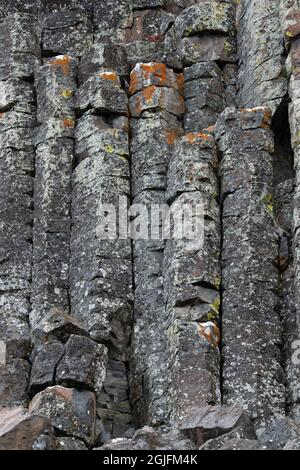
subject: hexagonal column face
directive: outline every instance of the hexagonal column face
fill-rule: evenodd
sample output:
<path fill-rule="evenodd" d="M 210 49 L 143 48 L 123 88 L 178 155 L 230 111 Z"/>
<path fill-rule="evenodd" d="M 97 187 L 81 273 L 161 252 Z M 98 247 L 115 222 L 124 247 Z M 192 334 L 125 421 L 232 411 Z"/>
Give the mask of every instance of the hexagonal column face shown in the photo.
<path fill-rule="evenodd" d="M 33 17 L 27 14 L 22 15 L 14 14 L 1 20 L 0 77 L 0 195 L 1 202 L 0 229 L 1 234 L 0 247 L 1 258 L 0 275 L 1 290 L 0 297 L 0 338 L 1 350 L 0 379 L 1 383 L 0 400 L 2 406 L 13 406 L 27 403 L 27 388 L 30 370 L 28 359 L 31 345 L 29 325 L 32 249 L 33 197 L 34 179 L 34 157 L 33 132 L 36 122 L 36 104 L 32 80 L 35 66 L 39 63 L 39 47 L 36 23 Z"/>
<path fill-rule="evenodd" d="M 228 108 L 219 118 L 216 128 L 217 137 L 222 154 L 220 166 L 223 229 L 222 273 L 223 291 L 222 318 L 223 344 L 223 404 L 237 404 L 250 411 L 258 428 L 278 414 L 285 414 L 285 396 L 283 372 L 281 366 L 281 324 L 278 312 L 279 296 L 278 235 L 273 215 L 273 169 L 272 165 L 273 135 L 269 128 L 271 115 L 269 110 L 264 108 L 237 111 L 233 108 Z"/>
<path fill-rule="evenodd" d="M 183 421 L 192 417 L 196 409 L 209 404 L 220 404 L 221 399 L 220 380 L 220 353 L 219 348 L 220 336 L 219 321 L 221 267 L 220 263 L 221 243 L 221 231 L 220 208 L 218 202 L 218 189 L 217 172 L 218 160 L 214 138 L 207 133 L 189 133 L 178 141 L 169 165 L 166 197 L 172 213 L 179 210 L 183 211 L 184 223 L 188 223 L 188 210 L 193 213 L 194 223 L 194 233 L 168 240 L 165 247 L 163 268 L 164 276 L 164 293 L 167 315 L 166 325 L 167 331 L 167 355 L 169 387 L 168 392 L 168 405 L 171 422 L 178 426 Z"/>

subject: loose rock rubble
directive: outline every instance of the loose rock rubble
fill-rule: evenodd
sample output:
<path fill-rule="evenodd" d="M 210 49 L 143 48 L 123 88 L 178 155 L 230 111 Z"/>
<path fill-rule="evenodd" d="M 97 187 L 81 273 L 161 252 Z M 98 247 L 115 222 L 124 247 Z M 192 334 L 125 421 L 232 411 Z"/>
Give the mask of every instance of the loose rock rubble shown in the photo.
<path fill-rule="evenodd" d="M 300 362 L 299 125 L 300 1 L 296 0 L 63 0 L 0 1 L 0 449 L 39 450 L 300 450 Z M 175 236 L 181 212 L 185 206 L 202 209 L 198 237 Z"/>

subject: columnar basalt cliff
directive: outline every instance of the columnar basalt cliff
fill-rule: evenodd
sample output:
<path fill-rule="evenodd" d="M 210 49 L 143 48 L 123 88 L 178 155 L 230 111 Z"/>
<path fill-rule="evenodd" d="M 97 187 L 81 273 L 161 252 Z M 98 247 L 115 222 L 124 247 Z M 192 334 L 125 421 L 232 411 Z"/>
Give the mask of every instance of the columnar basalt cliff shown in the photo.
<path fill-rule="evenodd" d="M 164 449 L 239 450 L 300 449 L 300 4 L 299 0 L 0 0 L 0 450 L 107 450 Z M 201 237 L 173 236 L 178 207 L 201 207 Z M 174 214 L 167 228 L 164 222 L 168 213 Z"/>

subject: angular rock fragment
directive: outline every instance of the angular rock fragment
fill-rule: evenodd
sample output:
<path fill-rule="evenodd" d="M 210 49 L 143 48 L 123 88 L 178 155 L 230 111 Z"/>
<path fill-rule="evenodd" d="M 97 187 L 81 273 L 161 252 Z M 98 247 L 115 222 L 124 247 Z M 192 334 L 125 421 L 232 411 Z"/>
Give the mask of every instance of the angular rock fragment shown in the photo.
<path fill-rule="evenodd" d="M 100 42 L 85 50 L 80 62 L 78 69 L 78 79 L 80 84 L 84 83 L 88 79 L 97 73 L 110 72 L 113 70 L 120 76 L 125 76 L 129 75 L 129 66 L 127 62 L 127 57 L 125 48 L 121 45 L 104 44 Z"/>
<path fill-rule="evenodd" d="M 177 60 L 185 65 L 190 65 L 194 63 L 211 60 L 219 60 L 227 62 L 235 62 L 235 50 L 236 48 L 234 35 L 235 31 L 235 10 L 233 5 L 229 2 L 223 2 L 219 3 L 213 1 L 209 2 L 201 2 L 184 9 L 175 19 L 174 26 L 167 33 L 166 37 L 167 61 L 175 64 Z"/>
<path fill-rule="evenodd" d="M 55 437 L 49 418 L 27 413 L 25 409 L 18 407 L 19 408 L 4 409 L 0 410 L 0 450 L 53 450 L 56 448 Z"/>
<path fill-rule="evenodd" d="M 184 106 L 182 97 L 177 90 L 172 89 L 172 88 L 149 86 L 131 97 L 129 101 L 130 112 L 133 117 L 139 117 L 143 112 L 151 110 L 164 110 L 171 114 L 178 116 L 184 114 Z"/>
<path fill-rule="evenodd" d="M 32 353 L 31 359 L 32 365 L 29 386 L 29 393 L 36 393 L 54 384 L 55 382 L 55 371 L 58 364 L 62 358 L 65 350 L 63 345 L 59 342 L 55 340 L 47 341 L 36 346 Z"/>
<path fill-rule="evenodd" d="M 53 427 L 61 435 L 69 436 L 82 440 L 88 445 L 92 444 L 94 440 L 96 411 L 95 406 L 95 397 L 93 393 L 89 391 L 79 391 L 75 389 L 69 389 L 59 386 L 49 387 L 35 396 L 28 407 L 31 414 L 35 413 L 50 419 Z"/>
<path fill-rule="evenodd" d="M 81 111 L 86 111 L 87 109 L 91 109 L 95 112 L 101 113 L 122 114 L 126 115 L 128 111 L 128 101 L 125 93 L 121 86 L 119 78 L 115 72 L 100 72 L 87 80 L 79 89 L 77 97 L 77 108 Z"/>
<path fill-rule="evenodd" d="M 45 339 L 56 339 L 64 343 L 69 339 L 70 335 L 74 334 L 75 335 L 88 336 L 88 333 L 80 323 L 75 319 L 62 310 L 53 308 L 47 316 L 39 322 L 34 331 L 34 335 L 40 340 Z"/>
<path fill-rule="evenodd" d="M 224 79 L 221 71 L 215 63 L 208 62 L 207 64 L 202 62 L 184 70 L 185 78 L 184 95 L 185 99 L 186 113 L 184 117 L 184 127 L 185 131 L 194 132 L 206 128 L 215 124 L 218 116 L 225 108 L 225 90 Z"/>
<path fill-rule="evenodd" d="M 54 2 L 42 1 L 39 5 L 39 13 L 42 32 L 42 46 L 44 53 L 49 55 L 68 54 L 80 57 L 86 48 L 90 47 L 93 43 L 92 18 L 91 6 L 88 1 L 76 0 L 72 2 Z"/>
<path fill-rule="evenodd" d="M 94 450 L 192 450 L 195 448 L 193 443 L 189 440 L 184 438 L 184 436 L 178 432 L 170 431 L 166 430 L 166 431 L 145 426 L 144 428 L 138 430 L 135 434 L 132 439 L 115 439 L 106 443 L 103 447 Z"/>
<path fill-rule="evenodd" d="M 65 386 L 80 388 L 86 388 L 92 390 L 100 390 L 102 386 L 105 376 L 107 356 L 107 350 L 104 345 L 99 345 L 87 338 L 82 336 L 71 335 L 65 346 L 65 353 L 56 370 L 56 382 Z"/>
<path fill-rule="evenodd" d="M 207 406 L 208 407 L 194 408 L 191 410 L 189 415 L 180 422 L 180 430 L 198 445 L 202 445 L 205 442 L 231 432 L 233 431 L 240 433 L 241 437 L 250 439 L 255 438 L 254 428 L 249 416 L 240 408 L 232 406 L 233 407 Z"/>

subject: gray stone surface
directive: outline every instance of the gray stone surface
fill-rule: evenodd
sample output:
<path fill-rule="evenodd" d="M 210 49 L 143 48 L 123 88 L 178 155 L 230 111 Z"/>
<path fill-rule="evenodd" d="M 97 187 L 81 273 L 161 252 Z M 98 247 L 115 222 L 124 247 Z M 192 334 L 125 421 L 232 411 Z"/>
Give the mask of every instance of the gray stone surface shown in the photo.
<path fill-rule="evenodd" d="M 32 413 L 47 417 L 51 420 L 52 425 L 57 432 L 63 435 L 83 440 L 87 445 L 91 445 L 94 441 L 96 412 L 95 397 L 93 393 L 89 391 L 80 391 L 75 389 L 67 388 L 60 386 L 49 387 L 36 395 L 30 403 L 29 410 Z"/>
<path fill-rule="evenodd" d="M 55 436 L 49 419 L 35 414 L 30 414 L 24 409 L 20 407 L 15 408 L 5 409 L 0 410 L 0 450 L 54 450 L 56 447 Z"/>
<path fill-rule="evenodd" d="M 94 450 L 191 450 L 195 449 L 193 443 L 178 432 L 171 431 L 167 429 L 162 430 L 149 427 L 150 426 L 145 426 L 134 434 L 133 439 L 128 439 L 122 438 L 113 440 L 108 442 L 102 447 Z"/>
<path fill-rule="evenodd" d="M 226 407 L 214 406 L 193 408 L 188 416 L 181 421 L 179 426 L 180 430 L 196 444 L 200 446 L 206 442 L 220 437 L 225 435 L 227 439 L 219 440 L 214 447 L 221 445 L 230 439 L 236 438 L 255 439 L 256 435 L 255 436 L 254 428 L 249 415 L 239 407 L 230 406 Z M 207 446 L 205 450 L 209 450 Z"/>
<path fill-rule="evenodd" d="M 278 237 L 273 216 L 272 180 L 273 176 L 272 162 L 273 138 L 269 130 L 270 118 L 270 111 L 264 108 L 237 111 L 228 107 L 218 120 L 216 132 L 222 156 L 220 167 L 221 189 L 223 208 L 223 240 L 222 263 L 223 300 L 222 304 L 223 360 L 223 396 L 224 404 L 241 406 L 251 413 L 258 427 L 263 426 L 277 414 L 284 414 L 285 400 L 284 379 L 280 355 L 280 349 L 282 330 L 277 308 L 279 301 L 279 271 L 274 261 L 278 256 Z M 257 297 L 261 301 L 257 311 Z"/>
<path fill-rule="evenodd" d="M 10 430 L 0 421 L 0 446 L 16 448 L 82 450 L 89 448 L 136 449 L 190 449 L 195 445 L 176 433 L 182 420 L 188 420 L 194 431 L 202 406 L 238 405 L 248 413 L 259 436 L 255 440 L 252 425 L 221 429 L 214 421 L 201 450 L 267 450 L 298 447 L 297 425 L 300 421 L 299 228 L 299 128 L 300 0 L 0 0 L 0 401 L 7 418 L 13 406 Z M 204 205 L 204 244 L 192 245 L 188 237 L 165 239 L 162 218 L 183 204 Z M 152 205 L 163 205 L 152 221 L 151 240 L 142 239 L 140 222 L 150 214 Z M 26 407 L 30 402 L 49 416 L 56 435 L 56 445 L 49 421 L 14 410 L 18 406 Z M 106 225 L 121 200 L 114 231 Z M 129 204 L 138 204 L 126 215 Z M 119 235 L 120 221 L 126 224 Z"/>

